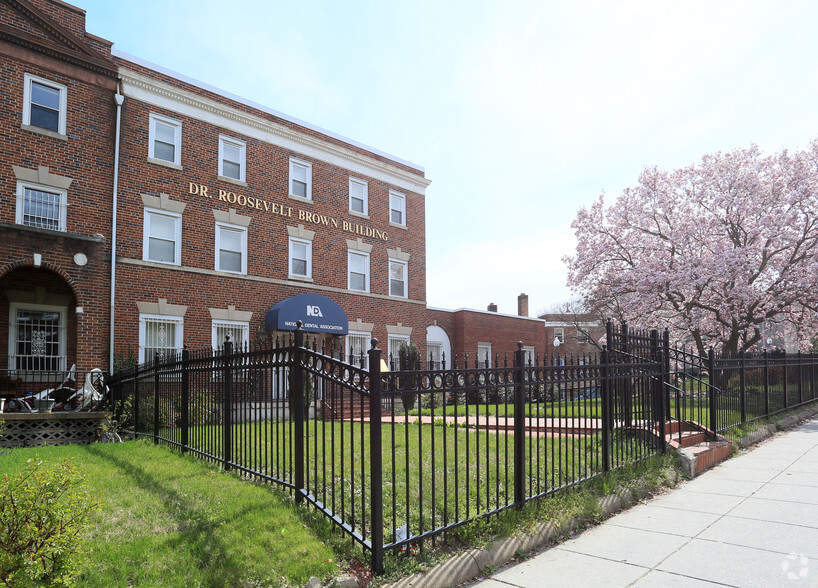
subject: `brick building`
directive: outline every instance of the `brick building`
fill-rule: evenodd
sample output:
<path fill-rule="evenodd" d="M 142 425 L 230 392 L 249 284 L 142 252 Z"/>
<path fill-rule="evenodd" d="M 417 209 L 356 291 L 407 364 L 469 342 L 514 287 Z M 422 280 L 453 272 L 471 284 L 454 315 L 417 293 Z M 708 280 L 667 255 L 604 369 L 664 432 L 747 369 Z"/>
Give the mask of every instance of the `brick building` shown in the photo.
<path fill-rule="evenodd" d="M 117 82 L 117 68 L 110 56 L 110 43 L 85 32 L 85 12 L 59 2 L 27 2 L 22 0 L 0 2 L 0 42 L 3 74 L 0 78 L 0 130 L 3 140 L 0 174 L 0 349 L 5 349 L 8 368 L 16 370 L 64 370 L 73 363 L 93 367 L 108 355 L 109 296 L 115 104 L 113 98 Z"/>
<path fill-rule="evenodd" d="M 1 63 L 0 122 L 4 138 L 0 160 L 0 348 L 6 347 L 9 371 L 64 371 L 70 366 L 109 369 L 117 356 L 147 359 L 157 352 L 222 345 L 227 334 L 239 345 L 266 338 L 273 329 L 270 311 L 304 294 L 313 296 L 304 308 L 321 318 L 321 304 L 337 305 L 346 319 L 342 332 L 316 322 L 317 339 L 336 352 L 360 357 L 375 336 L 386 353 L 394 353 L 402 342 L 415 343 L 422 357 L 457 357 L 492 365 L 513 353 L 520 339 L 531 356 L 546 352 L 544 321 L 528 317 L 528 297 L 521 294 L 517 316 L 488 311 L 429 309 L 426 304 L 425 191 L 430 182 L 421 167 L 113 49 L 111 43 L 85 32 L 85 11 L 57 0 L 0 0 Z"/>

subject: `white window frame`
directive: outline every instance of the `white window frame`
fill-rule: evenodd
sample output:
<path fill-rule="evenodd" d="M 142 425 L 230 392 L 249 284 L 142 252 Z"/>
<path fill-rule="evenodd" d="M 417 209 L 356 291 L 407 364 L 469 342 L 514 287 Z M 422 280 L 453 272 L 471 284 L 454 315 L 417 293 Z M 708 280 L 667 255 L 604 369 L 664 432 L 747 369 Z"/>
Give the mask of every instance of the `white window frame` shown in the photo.
<path fill-rule="evenodd" d="M 219 320 L 213 319 L 211 327 L 212 348 L 215 350 L 223 347 L 225 342 L 223 336 L 220 340 L 218 333 L 219 328 L 227 329 L 240 334 L 239 343 L 239 349 L 243 348 L 244 343 L 249 343 L 249 322 L 243 321 Z M 234 351 L 238 350 L 236 346 L 237 340 L 236 336 L 231 336 L 231 341 L 234 345 Z"/>
<path fill-rule="evenodd" d="M 582 329 L 579 327 L 576 328 L 577 334 L 577 344 L 590 344 L 590 331 Z"/>
<path fill-rule="evenodd" d="M 349 331 L 345 339 L 345 354 L 344 361 L 360 367 L 359 361 L 360 357 L 359 355 L 352 357 L 353 350 L 352 339 L 361 339 L 363 360 L 363 369 L 369 370 L 369 360 L 368 351 L 371 345 L 372 333 L 368 332 Z"/>
<path fill-rule="evenodd" d="M 388 266 L 388 295 L 393 297 L 408 298 L 408 262 L 390 258 Z M 403 268 L 403 294 L 393 294 L 392 289 L 392 268 L 398 266 Z"/>
<path fill-rule="evenodd" d="M 144 210 L 143 235 L 143 260 L 158 263 L 163 263 L 171 265 L 181 265 L 181 244 L 182 214 L 156 209 L 146 207 Z M 150 227 L 153 214 L 168 217 L 174 219 L 174 241 L 175 249 L 174 260 L 173 262 L 151 259 L 149 256 Z"/>
<path fill-rule="evenodd" d="M 525 365 L 536 365 L 536 351 L 535 346 L 523 346 Z"/>
<path fill-rule="evenodd" d="M 177 120 L 153 113 L 149 114 L 149 150 L 148 157 L 158 162 L 173 164 L 179 166 L 181 165 L 182 131 L 182 122 Z M 174 160 L 172 161 L 155 156 L 156 124 L 158 121 L 174 128 Z"/>
<path fill-rule="evenodd" d="M 475 366 L 478 367 L 490 368 L 493 366 L 492 347 L 492 343 L 478 342 L 477 347 L 477 354 Z M 480 365 L 480 362 L 486 362 L 486 365 Z"/>
<path fill-rule="evenodd" d="M 565 344 L 565 329 L 562 327 L 555 327 L 554 330 L 554 339 L 559 339 L 560 343 L 560 347 L 561 346 Z M 553 343 L 553 338 L 552 341 Z"/>
<path fill-rule="evenodd" d="M 218 169 L 218 176 L 231 181 L 246 182 L 246 143 L 229 137 L 220 135 L 219 140 Z M 239 167 L 239 177 L 235 178 L 224 173 L 225 149 L 226 144 L 239 149 L 239 161 L 232 163 L 237 163 Z"/>
<path fill-rule="evenodd" d="M 215 222 L 215 244 L 214 248 L 215 254 L 214 268 L 217 271 L 246 275 L 247 271 L 248 243 L 248 231 L 247 227 L 221 222 Z M 240 233 L 240 241 L 241 267 L 239 271 L 228 269 L 220 268 L 221 235 L 223 230 L 234 231 Z"/>
<path fill-rule="evenodd" d="M 312 164 L 295 158 L 289 158 L 289 177 L 288 188 L 290 197 L 303 200 L 312 200 Z M 304 196 L 296 195 L 293 190 L 294 174 L 294 169 L 297 167 L 303 167 L 306 171 L 306 193 Z"/>
<path fill-rule="evenodd" d="M 359 292 L 370 292 L 370 254 L 365 252 L 359 251 L 348 250 L 348 290 Z M 365 285 L 364 289 L 352 288 L 351 279 L 351 261 L 353 256 L 359 256 L 365 260 Z"/>
<path fill-rule="evenodd" d="M 10 302 L 9 305 L 9 332 L 8 355 L 8 369 L 17 372 L 27 372 L 32 370 L 18 369 L 16 365 L 17 356 L 16 351 L 18 333 L 17 328 L 17 312 L 21 310 L 23 311 L 44 312 L 57 312 L 60 316 L 58 351 L 58 370 L 65 370 L 67 363 L 67 321 L 68 311 L 67 307 L 60 306 Z M 46 357 L 56 357 L 54 356 L 43 356 Z"/>
<path fill-rule="evenodd" d="M 391 225 L 405 227 L 407 223 L 406 214 L 406 195 L 390 190 L 389 193 L 389 221 Z M 392 219 L 392 211 L 399 211 L 401 214 L 401 218 L 402 222 L 397 222 Z M 398 202 L 398 206 L 393 206 L 394 202 Z"/>
<path fill-rule="evenodd" d="M 140 313 L 139 318 L 138 362 L 141 364 L 154 358 L 145 358 L 146 339 L 148 323 L 153 322 L 173 323 L 175 326 L 175 339 L 172 347 L 167 347 L 167 349 L 172 349 L 177 353 L 182 350 L 184 338 L 183 334 L 184 330 L 184 317 L 153 314 L 144 314 Z"/>
<path fill-rule="evenodd" d="M 48 132 L 54 132 L 65 137 L 67 125 L 67 86 L 27 73 L 24 76 L 24 92 L 23 111 L 22 116 L 24 125 L 37 129 L 41 129 Z M 50 129 L 31 124 L 32 86 L 35 83 L 55 89 L 60 92 L 59 104 L 58 130 Z"/>
<path fill-rule="evenodd" d="M 288 274 L 290 278 L 303 279 L 312 279 L 312 241 L 295 237 L 289 237 L 289 243 L 288 266 Z M 306 245 L 306 274 L 300 274 L 294 273 L 292 264 L 294 257 L 293 244 Z"/>
<path fill-rule="evenodd" d="M 387 341 L 387 357 L 390 363 L 395 362 L 395 369 L 398 370 L 400 369 L 398 352 L 402 344 L 411 345 L 411 339 L 410 335 L 394 334 L 388 334 Z M 390 369 L 392 368 L 391 364 Z"/>
<path fill-rule="evenodd" d="M 368 216 L 368 183 L 365 181 L 350 177 L 349 180 L 349 211 L 354 214 L 359 215 Z M 363 202 L 361 211 L 355 211 L 353 208 L 353 186 L 359 186 L 362 190 L 362 198 L 360 198 Z"/>
<path fill-rule="evenodd" d="M 16 215 L 16 223 L 21 225 L 60 231 L 65 232 L 67 229 L 67 190 L 21 181 L 17 181 L 17 188 Z M 57 229 L 39 226 L 35 224 L 27 224 L 24 222 L 25 218 L 25 190 L 27 189 L 39 191 L 54 195 L 58 195 L 60 199 L 59 208 L 57 221 L 59 225 Z"/>

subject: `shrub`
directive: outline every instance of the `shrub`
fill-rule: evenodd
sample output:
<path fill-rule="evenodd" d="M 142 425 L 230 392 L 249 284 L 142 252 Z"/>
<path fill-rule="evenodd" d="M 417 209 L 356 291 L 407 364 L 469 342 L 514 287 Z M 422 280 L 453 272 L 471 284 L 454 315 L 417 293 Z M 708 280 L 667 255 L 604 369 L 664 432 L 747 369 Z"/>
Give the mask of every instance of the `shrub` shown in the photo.
<path fill-rule="evenodd" d="M 84 478 L 68 460 L 48 468 L 38 459 L 29 459 L 22 473 L 12 477 L 6 474 L 0 483 L 0 584 L 7 586 L 70 586 L 86 564 L 83 547 L 83 536 L 88 523 L 88 516 L 97 506 L 84 487 Z"/>

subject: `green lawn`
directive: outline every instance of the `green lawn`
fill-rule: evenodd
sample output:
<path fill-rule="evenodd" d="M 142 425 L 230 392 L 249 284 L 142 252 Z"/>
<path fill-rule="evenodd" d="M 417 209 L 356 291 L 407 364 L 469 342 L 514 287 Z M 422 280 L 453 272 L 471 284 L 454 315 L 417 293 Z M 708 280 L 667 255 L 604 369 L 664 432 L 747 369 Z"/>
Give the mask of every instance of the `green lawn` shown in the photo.
<path fill-rule="evenodd" d="M 435 425 L 384 423 L 382 444 L 384 536 L 387 543 L 393 540 L 394 530 L 408 524 L 413 534 L 428 531 L 508 505 L 514 500 L 513 473 L 513 435 L 443 425 L 442 421 Z M 370 450 L 370 430 L 367 424 L 309 421 L 305 432 L 307 468 L 305 474 L 307 491 L 368 539 L 371 531 Z M 530 496 L 556 490 L 600 473 L 602 468 L 600 435 L 574 437 L 526 437 L 526 494 Z M 265 421 L 234 426 L 234 459 L 250 468 L 291 483 L 294 479 L 291 423 L 284 421 Z M 623 464 L 644 458 L 654 450 L 644 439 L 616 434 L 612 445 L 614 464 Z M 222 429 L 217 427 L 195 427 L 190 430 L 191 444 L 205 453 L 217 454 L 222 446 Z M 169 429 L 161 433 L 172 437 L 177 432 Z"/>
<path fill-rule="evenodd" d="M 87 478 L 87 485 L 98 498 L 100 509 L 94 514 L 88 537 L 88 553 L 91 564 L 79 578 L 78 586 L 275 586 L 304 583 L 312 576 L 326 578 L 338 573 L 337 556 L 308 525 L 303 512 L 271 487 L 247 482 L 193 458 L 182 456 L 177 452 L 140 441 L 120 444 L 104 444 L 0 450 L 0 473 L 13 474 L 23 468 L 27 459 L 39 455 L 46 463 L 71 458 Z M 328 533 L 326 524 L 318 524 L 323 533 Z"/>

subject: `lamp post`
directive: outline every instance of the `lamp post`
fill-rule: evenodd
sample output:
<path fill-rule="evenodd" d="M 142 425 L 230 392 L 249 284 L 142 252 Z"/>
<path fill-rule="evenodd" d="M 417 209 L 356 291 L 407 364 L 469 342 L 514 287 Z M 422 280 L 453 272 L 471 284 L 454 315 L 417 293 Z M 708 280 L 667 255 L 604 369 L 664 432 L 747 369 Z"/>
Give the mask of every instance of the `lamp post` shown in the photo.
<path fill-rule="evenodd" d="M 554 341 L 553 343 L 555 348 L 556 354 L 556 365 L 560 366 L 559 352 L 559 348 L 561 344 L 559 337 L 555 336 Z"/>

